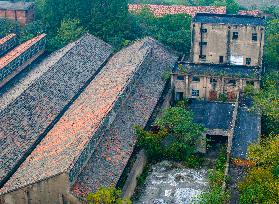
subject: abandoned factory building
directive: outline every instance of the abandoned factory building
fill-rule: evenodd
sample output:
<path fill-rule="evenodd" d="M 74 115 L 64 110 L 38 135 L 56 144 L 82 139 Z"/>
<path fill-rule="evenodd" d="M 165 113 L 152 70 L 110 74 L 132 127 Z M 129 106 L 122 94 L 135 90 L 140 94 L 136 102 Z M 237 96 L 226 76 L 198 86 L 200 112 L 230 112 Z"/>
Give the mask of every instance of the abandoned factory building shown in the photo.
<path fill-rule="evenodd" d="M 246 85 L 252 85 L 255 89 L 259 89 L 264 42 L 264 30 L 265 20 L 259 17 L 240 15 L 216 14 L 209 14 L 199 13 L 193 18 L 192 25 L 192 37 L 191 62 L 178 62 L 173 71 L 172 83 L 175 88 L 176 96 L 178 100 L 184 97 L 193 98 L 202 98 L 210 100 L 217 100 L 221 95 L 225 95 L 228 99 L 232 101 L 236 100 L 238 93 L 243 90 Z"/>
<path fill-rule="evenodd" d="M 4 150 L 0 154 L 1 158 L 0 167 L 1 178 L 0 203 L 11 204 L 18 204 L 31 202 L 38 203 L 80 203 L 80 199 L 89 192 L 94 191 L 103 186 L 116 185 L 123 172 L 132 153 L 136 140 L 134 129 L 135 125 L 146 126 L 159 102 L 167 84 L 166 80 L 162 77 L 163 73 L 170 71 L 177 58 L 166 48 L 151 38 L 146 38 L 131 45 L 121 50 L 112 56 L 112 48 L 104 42 L 88 34 L 77 41 L 56 52 L 32 68 L 24 78 L 19 78 L 17 83 L 0 95 L 1 115 L 0 143 Z"/>

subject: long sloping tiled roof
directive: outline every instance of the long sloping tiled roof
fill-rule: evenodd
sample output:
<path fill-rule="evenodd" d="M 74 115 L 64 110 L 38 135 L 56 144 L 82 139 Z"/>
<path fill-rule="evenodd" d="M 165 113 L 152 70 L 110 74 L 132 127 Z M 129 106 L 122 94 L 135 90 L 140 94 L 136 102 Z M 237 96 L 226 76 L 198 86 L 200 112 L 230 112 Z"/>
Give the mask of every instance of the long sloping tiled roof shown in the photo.
<path fill-rule="evenodd" d="M 72 189 L 74 193 L 80 196 L 85 195 L 89 192 L 95 191 L 102 186 L 115 186 L 121 175 L 132 153 L 136 141 L 136 137 L 134 131 L 134 126 L 137 125 L 144 127 L 149 119 L 163 91 L 166 81 L 161 78 L 164 72 L 170 71 L 170 67 L 175 63 L 176 57 L 168 52 L 159 44 L 154 41 L 150 41 L 150 47 L 152 47 L 152 55 L 150 58 L 149 68 L 138 80 L 132 93 L 124 104 L 110 128 L 103 135 L 103 137 L 95 153 L 94 153 L 78 178 Z"/>
<path fill-rule="evenodd" d="M 203 13 L 199 13 L 193 18 L 193 22 L 196 23 L 204 23 L 221 24 L 240 25 L 245 25 L 260 26 L 264 26 L 265 24 L 265 19 L 263 18 L 245 15 L 241 15 L 223 14 L 215 14 Z"/>
<path fill-rule="evenodd" d="M 45 135 L 48 130 L 59 118 L 85 85 L 90 82 L 102 65 L 110 55 L 112 51 L 112 47 L 100 40 L 88 34 L 79 39 L 75 44 L 66 54 L 35 82 L 9 105 L 5 109 L 0 112 L 0 144 L 1 148 L 0 155 L 0 178 L 2 183 L 18 166 L 35 147 L 35 144 L 39 142 Z"/>
<path fill-rule="evenodd" d="M 226 103 L 212 102 L 205 101 L 193 100 L 189 108 L 194 114 L 193 116 L 194 122 L 202 124 L 208 129 L 215 129 L 228 130 L 231 128 L 232 116 L 233 116 L 234 104 L 230 103 Z"/>
<path fill-rule="evenodd" d="M 5 37 L 0 39 L 0 46 L 5 43 L 9 40 L 15 37 L 17 35 L 15 34 L 10 34 L 6 36 Z"/>
<path fill-rule="evenodd" d="M 218 65 L 210 64 L 198 64 L 186 63 L 182 63 L 181 62 L 183 71 L 190 75 L 199 75 L 204 76 L 202 75 L 215 76 L 223 76 L 235 78 L 251 78 L 255 79 L 259 78 L 261 74 L 261 70 L 257 67 L 251 67 L 236 65 L 230 65 L 222 64 Z M 177 63 L 172 71 L 177 72 L 179 72 L 179 68 Z"/>
<path fill-rule="evenodd" d="M 237 13 L 240 15 L 244 15 L 257 16 L 259 17 L 264 13 L 259 10 L 241 10 Z"/>
<path fill-rule="evenodd" d="M 137 42 L 114 55 L 100 72 L 90 83 L 54 126 L 47 134 L 36 148 L 22 164 L 17 171 L 1 190 L 1 193 L 14 190 L 64 172 L 70 172 L 75 165 L 80 156 L 89 143 L 98 139 L 95 134 L 106 119 L 106 117 L 114 107 L 117 102 L 125 90 L 127 85 L 137 71 L 140 64 L 144 61 L 145 57 L 150 51 L 149 47 L 145 45 L 145 41 Z"/>
<path fill-rule="evenodd" d="M 34 6 L 34 2 L 29 2 L 21 1 L 17 2 L 5 1 L 0 1 L 0 11 L 1 9 L 4 10 L 27 10 L 33 6 Z"/>
<path fill-rule="evenodd" d="M 33 45 L 42 39 L 46 36 L 46 34 L 42 34 L 29 40 L 21 44 L 12 50 L 2 57 L 0 59 L 0 69 L 4 69 L 3 68 L 14 60 L 28 49 Z"/>
<path fill-rule="evenodd" d="M 187 14 L 193 16 L 194 16 L 198 13 L 210 13 L 225 14 L 226 12 L 226 7 L 224 6 L 194 6 L 174 5 L 164 5 L 144 4 L 129 4 L 128 7 L 130 12 L 139 12 L 145 7 L 149 8 L 152 13 L 157 17 L 161 17 L 165 15 L 172 14 Z"/>

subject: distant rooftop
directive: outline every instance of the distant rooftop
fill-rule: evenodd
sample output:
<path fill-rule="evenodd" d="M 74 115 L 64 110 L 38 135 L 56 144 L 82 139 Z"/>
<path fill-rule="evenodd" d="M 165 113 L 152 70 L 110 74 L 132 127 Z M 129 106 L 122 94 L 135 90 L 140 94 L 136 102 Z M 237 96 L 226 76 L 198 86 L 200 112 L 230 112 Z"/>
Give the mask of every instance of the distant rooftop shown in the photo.
<path fill-rule="evenodd" d="M 27 10 L 31 8 L 34 4 L 34 2 L 24 2 L 22 1 L 18 2 L 4 1 L 0 1 L 0 10 Z"/>
<path fill-rule="evenodd" d="M 212 13 L 225 14 L 226 12 L 226 7 L 224 6 L 195 6 L 175 5 L 166 5 L 146 4 L 129 4 L 129 11 L 132 12 L 139 12 L 144 8 L 149 8 L 152 13 L 157 17 L 161 17 L 165 15 L 174 14 L 187 14 L 193 16 L 194 16 L 198 13 Z"/>
<path fill-rule="evenodd" d="M 234 77 L 239 78 L 237 77 L 248 78 L 256 78 L 260 77 L 261 69 L 260 69 L 256 67 L 250 67 L 239 65 L 231 65 L 221 64 L 217 65 L 211 64 L 199 64 L 185 63 L 181 63 L 182 65 L 182 70 L 186 72 L 185 73 L 189 74 L 198 75 L 221 76 L 219 75 L 230 77 Z M 179 71 L 178 64 L 176 64 L 173 70 L 174 73 Z"/>
<path fill-rule="evenodd" d="M 245 25 L 260 26 L 264 26 L 265 24 L 265 20 L 264 18 L 246 15 L 241 15 L 221 14 L 213 14 L 203 13 L 199 13 L 193 18 L 193 22 L 200 23 L 204 23 L 221 24 L 240 25 Z"/>

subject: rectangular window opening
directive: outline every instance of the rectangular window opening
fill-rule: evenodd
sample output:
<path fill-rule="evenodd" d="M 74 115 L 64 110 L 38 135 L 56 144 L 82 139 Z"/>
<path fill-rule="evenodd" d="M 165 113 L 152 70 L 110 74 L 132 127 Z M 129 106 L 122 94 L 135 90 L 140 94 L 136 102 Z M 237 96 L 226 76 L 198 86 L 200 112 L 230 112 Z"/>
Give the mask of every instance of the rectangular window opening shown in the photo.
<path fill-rule="evenodd" d="M 199 97 L 199 90 L 192 89 L 192 96 L 197 97 Z"/>
<path fill-rule="evenodd" d="M 236 84 L 236 80 L 231 79 L 231 80 L 228 81 L 228 84 L 231 85 L 235 86 Z"/>
<path fill-rule="evenodd" d="M 200 78 L 195 76 L 193 76 L 192 79 L 193 82 L 200 82 Z"/>
<path fill-rule="evenodd" d="M 207 29 L 203 28 L 201 30 L 202 33 L 207 33 Z"/>
<path fill-rule="evenodd" d="M 257 41 L 257 33 L 252 33 L 252 41 Z"/>
<path fill-rule="evenodd" d="M 246 85 L 249 85 L 254 86 L 254 81 L 246 81 Z"/>
<path fill-rule="evenodd" d="M 251 58 L 246 58 L 246 65 L 251 65 Z"/>
<path fill-rule="evenodd" d="M 223 63 L 224 61 L 224 56 L 219 56 L 219 63 Z"/>
<path fill-rule="evenodd" d="M 233 32 L 232 40 L 233 38 L 233 40 L 237 40 L 239 36 L 238 32 Z"/>
<path fill-rule="evenodd" d="M 182 75 L 178 75 L 177 78 L 177 80 L 185 80 L 185 77 Z"/>

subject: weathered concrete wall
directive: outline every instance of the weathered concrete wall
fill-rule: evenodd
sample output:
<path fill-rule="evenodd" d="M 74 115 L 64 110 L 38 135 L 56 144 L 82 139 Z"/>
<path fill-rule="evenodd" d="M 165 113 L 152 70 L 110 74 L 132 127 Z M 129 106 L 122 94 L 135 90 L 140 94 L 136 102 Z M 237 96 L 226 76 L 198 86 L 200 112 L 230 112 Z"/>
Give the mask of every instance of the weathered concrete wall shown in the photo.
<path fill-rule="evenodd" d="M 238 79 L 226 77 L 221 77 L 201 76 L 197 76 L 195 77 L 199 77 L 200 81 L 193 81 L 193 76 L 186 75 L 182 75 L 184 76 L 184 80 L 178 80 L 177 78 L 178 74 L 174 74 L 172 77 L 174 88 L 175 86 L 175 92 L 183 92 L 184 97 L 193 98 L 202 98 L 214 100 L 217 99 L 215 96 L 218 97 L 220 93 L 224 93 L 224 94 L 232 96 L 234 95 L 234 98 L 236 98 L 237 93 L 242 90 L 244 90 L 245 86 L 250 82 L 254 83 L 255 90 L 260 88 L 260 83 L 259 79 L 247 79 L 243 78 L 243 79 L 238 78 Z M 192 90 L 199 90 L 199 96 L 193 96 L 192 94 Z M 232 81 L 230 80 L 235 80 L 235 84 L 231 83 Z M 213 79 L 217 81 L 213 81 L 213 80 Z"/>
<path fill-rule="evenodd" d="M 194 63 L 207 63 L 220 64 L 219 57 L 223 56 L 223 63 L 230 63 L 231 56 L 237 57 L 243 63 L 240 65 L 255 66 L 262 66 L 262 61 L 264 42 L 264 28 L 261 26 L 250 26 L 236 25 L 214 24 L 210 24 L 192 23 L 192 58 Z M 236 40 L 232 39 L 233 32 L 238 32 L 238 39 Z M 257 34 L 257 41 L 252 41 L 252 34 Z M 251 63 L 246 65 L 246 59 L 251 57 Z M 204 55 L 206 59 L 201 59 L 199 55 Z M 201 32 L 201 29 L 206 29 L 208 32 Z"/>
<path fill-rule="evenodd" d="M 122 190 L 122 197 L 125 198 L 131 198 L 136 188 L 137 184 L 137 179 L 142 173 L 145 166 L 147 162 L 147 157 L 143 149 L 138 153 L 137 158 L 129 174 L 124 186 Z"/>
<path fill-rule="evenodd" d="M 68 176 L 65 174 L 61 174 L 46 180 L 44 180 L 39 182 L 14 191 L 0 196 L 0 204 L 77 204 L 81 202 L 70 194 Z"/>

